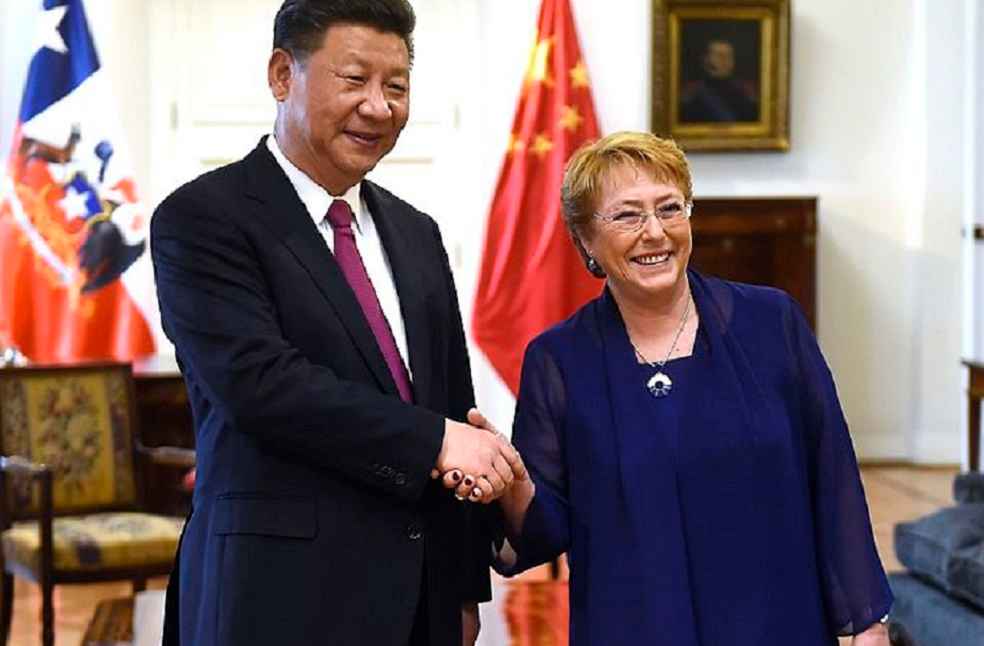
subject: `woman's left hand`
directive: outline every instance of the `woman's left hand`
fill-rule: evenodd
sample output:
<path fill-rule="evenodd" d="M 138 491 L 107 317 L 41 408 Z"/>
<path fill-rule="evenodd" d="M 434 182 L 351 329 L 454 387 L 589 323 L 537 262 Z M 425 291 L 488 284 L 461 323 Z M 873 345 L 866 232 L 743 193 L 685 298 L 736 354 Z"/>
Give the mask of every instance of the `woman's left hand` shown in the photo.
<path fill-rule="evenodd" d="M 881 623 L 875 623 L 863 632 L 854 636 L 851 642 L 851 646 L 891 646 L 886 625 Z"/>

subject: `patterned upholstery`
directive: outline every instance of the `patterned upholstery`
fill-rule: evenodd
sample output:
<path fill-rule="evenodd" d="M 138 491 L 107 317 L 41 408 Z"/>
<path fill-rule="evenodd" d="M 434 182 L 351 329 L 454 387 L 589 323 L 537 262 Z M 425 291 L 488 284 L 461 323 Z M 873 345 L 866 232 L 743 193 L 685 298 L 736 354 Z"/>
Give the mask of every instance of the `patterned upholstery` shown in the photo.
<path fill-rule="evenodd" d="M 94 571 L 110 568 L 142 567 L 157 564 L 170 564 L 173 560 L 184 519 L 137 513 L 103 513 L 83 516 L 56 518 L 53 525 L 54 569 L 64 571 Z M 39 571 L 40 546 L 37 522 L 19 522 L 2 534 L 3 555 L 9 565 L 16 565 L 35 573 Z"/>
<path fill-rule="evenodd" d="M 4 454 L 21 456 L 37 463 L 46 464 L 53 469 L 53 500 L 55 509 L 84 511 L 102 508 L 132 506 L 136 501 L 133 467 L 132 424 L 127 375 L 121 370 L 93 370 L 77 372 L 39 372 L 0 381 L 0 429 Z M 38 491 L 27 479 L 11 480 L 8 492 L 8 508 L 18 517 L 38 511 Z"/>
<path fill-rule="evenodd" d="M 59 584 L 119 580 L 132 580 L 135 593 L 143 589 L 148 578 L 169 573 L 184 520 L 144 512 L 138 467 L 155 466 L 187 469 L 193 462 L 193 453 L 173 447 L 144 447 L 139 445 L 132 369 L 128 363 L 33 366 L 0 369 L 0 476 L 0 545 L 4 559 L 0 580 L 0 646 L 10 635 L 15 576 L 38 582 L 41 593 L 42 644 L 54 646 L 54 587 Z M 42 536 L 51 537 L 50 551 L 41 549 Z"/>

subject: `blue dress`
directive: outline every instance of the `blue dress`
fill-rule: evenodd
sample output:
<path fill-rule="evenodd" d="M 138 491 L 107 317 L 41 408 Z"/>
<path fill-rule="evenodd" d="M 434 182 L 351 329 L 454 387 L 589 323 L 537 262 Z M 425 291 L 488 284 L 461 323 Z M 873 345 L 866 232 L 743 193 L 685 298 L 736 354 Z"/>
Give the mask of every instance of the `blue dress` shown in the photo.
<path fill-rule="evenodd" d="M 655 370 L 637 362 L 616 304 L 608 291 L 530 343 L 524 362 L 513 436 L 537 486 L 520 535 L 512 542 L 519 559 L 513 568 L 496 565 L 507 576 L 568 553 L 570 568 L 571 643 L 580 646 L 831 646 L 836 635 L 862 631 L 887 613 L 893 600 L 875 546 L 854 452 L 829 369 L 797 305 L 782 291 L 722 281 L 690 271 L 689 279 L 700 322 L 693 355 L 670 362 L 663 369 L 674 380 L 671 394 L 656 400 L 644 385 Z"/>

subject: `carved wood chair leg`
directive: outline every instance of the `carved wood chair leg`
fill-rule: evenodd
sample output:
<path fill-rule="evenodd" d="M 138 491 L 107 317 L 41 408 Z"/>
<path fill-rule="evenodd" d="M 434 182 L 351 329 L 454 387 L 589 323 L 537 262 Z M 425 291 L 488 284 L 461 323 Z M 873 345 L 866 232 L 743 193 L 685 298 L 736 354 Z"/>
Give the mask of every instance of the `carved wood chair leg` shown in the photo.
<path fill-rule="evenodd" d="M 0 595 L 2 595 L 2 599 L 0 599 L 0 644 L 6 644 L 9 639 L 14 598 L 14 583 L 13 576 L 7 573 L 3 573 L 2 580 L 2 588 L 0 588 Z"/>

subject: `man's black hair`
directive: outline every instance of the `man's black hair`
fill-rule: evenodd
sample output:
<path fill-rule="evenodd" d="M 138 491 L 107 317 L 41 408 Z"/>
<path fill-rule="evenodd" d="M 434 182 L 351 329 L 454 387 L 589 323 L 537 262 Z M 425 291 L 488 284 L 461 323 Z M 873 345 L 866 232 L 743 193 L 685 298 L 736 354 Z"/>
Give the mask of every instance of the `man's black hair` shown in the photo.
<path fill-rule="evenodd" d="M 411 63 L 413 59 L 413 42 L 412 35 L 416 21 L 414 10 L 407 0 L 285 0 L 278 11 L 274 24 L 273 47 L 284 49 L 296 59 L 303 62 L 322 46 L 324 35 L 328 28 L 334 24 L 347 23 L 370 26 L 382 32 L 396 34 L 405 42 Z"/>

